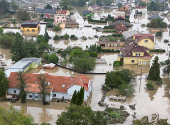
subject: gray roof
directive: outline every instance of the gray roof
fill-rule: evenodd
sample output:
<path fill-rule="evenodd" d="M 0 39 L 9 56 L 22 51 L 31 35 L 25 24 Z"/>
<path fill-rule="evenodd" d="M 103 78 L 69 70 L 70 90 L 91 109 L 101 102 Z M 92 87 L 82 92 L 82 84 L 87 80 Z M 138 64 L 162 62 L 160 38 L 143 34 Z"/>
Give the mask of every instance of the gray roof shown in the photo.
<path fill-rule="evenodd" d="M 57 9 L 56 8 L 52 9 L 45 9 L 37 8 L 36 11 L 36 13 L 43 13 L 56 14 Z"/>
<path fill-rule="evenodd" d="M 29 58 L 24 58 L 19 61 L 31 61 L 33 63 L 38 63 L 43 59 L 39 58 L 33 57 L 27 57 Z"/>
<path fill-rule="evenodd" d="M 125 39 L 127 39 L 131 37 L 135 34 L 139 33 L 139 32 L 135 30 L 129 29 L 128 31 L 124 31 L 122 34 Z"/>
<path fill-rule="evenodd" d="M 154 19 L 158 18 L 163 20 L 165 18 L 157 14 L 152 16 L 151 16 L 147 19 Z"/>
<path fill-rule="evenodd" d="M 32 64 L 32 62 L 30 61 L 18 61 L 18 62 L 14 64 L 14 65 L 9 68 L 10 69 L 23 69 L 23 70 Z"/>

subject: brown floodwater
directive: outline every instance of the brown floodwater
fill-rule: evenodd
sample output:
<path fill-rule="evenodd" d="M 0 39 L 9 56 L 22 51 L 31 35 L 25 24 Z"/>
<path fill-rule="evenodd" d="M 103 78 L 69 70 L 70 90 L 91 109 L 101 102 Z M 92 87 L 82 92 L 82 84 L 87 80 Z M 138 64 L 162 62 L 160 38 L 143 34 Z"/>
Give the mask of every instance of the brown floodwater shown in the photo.
<path fill-rule="evenodd" d="M 126 101 L 112 101 L 108 99 L 108 95 L 115 95 L 120 93 L 115 89 L 107 92 L 107 96 L 105 100 L 106 103 L 113 103 L 117 105 L 123 105 L 130 114 L 130 115 L 125 122 L 124 125 L 128 125 L 131 124 L 133 119 L 132 114 L 136 113 L 136 118 L 141 118 L 146 115 L 150 115 L 154 113 L 159 113 L 161 118 L 169 118 L 168 122 L 170 123 L 170 118 L 167 116 L 170 116 L 170 98 L 167 91 L 170 86 L 169 80 L 163 80 L 167 84 L 160 86 L 155 85 L 156 89 L 154 90 L 146 90 L 145 85 L 147 81 L 146 79 L 150 66 L 142 68 L 142 79 L 140 79 L 140 76 L 137 76 L 135 82 L 135 92 L 133 96 L 128 97 Z M 76 8 L 73 11 L 75 14 L 76 21 L 80 24 L 79 28 L 63 28 L 60 32 L 55 32 L 50 29 L 46 30 L 52 39 L 49 40 L 49 44 L 50 44 L 57 49 L 64 49 L 69 46 L 80 46 L 84 49 L 89 46 L 94 44 L 100 39 L 94 38 L 94 34 L 99 36 L 112 34 L 108 33 L 97 32 L 91 28 L 84 27 L 84 25 L 89 24 L 88 21 L 83 19 L 80 15 L 87 8 L 85 7 L 83 8 Z M 32 115 L 36 123 L 48 122 L 54 125 L 58 115 L 70 104 L 64 103 L 51 102 L 51 105 L 47 106 L 43 106 L 41 101 L 36 101 L 28 100 L 26 104 L 22 104 L 18 101 L 12 104 L 16 107 L 24 110 L 25 113 Z M 93 80 L 93 89 L 91 94 L 91 98 L 88 101 L 88 106 L 89 104 L 94 111 L 100 110 L 100 111 L 105 109 L 105 107 L 99 107 L 98 102 L 102 96 L 101 87 L 105 81 L 105 75 L 86 75 Z M 113 67 L 113 62 L 117 60 L 117 54 L 111 53 L 104 54 L 98 54 L 99 58 L 106 60 L 106 64 L 96 64 L 95 68 L 92 72 L 105 72 L 114 70 L 118 70 Z M 144 33 L 151 33 L 149 29 L 145 27 L 141 27 L 141 24 L 147 24 L 149 21 L 146 19 L 150 16 L 145 9 L 139 9 L 137 10 L 142 11 L 143 15 L 141 17 L 134 19 L 135 10 L 132 10 L 130 17 L 130 22 L 133 22 L 133 27 L 130 29 L 134 29 Z M 53 68 L 55 69 L 40 69 L 42 68 L 28 70 L 27 72 L 32 73 L 48 73 L 52 75 L 67 76 L 77 76 L 81 74 L 76 73 L 69 70 L 58 67 Z M 116 17 L 118 15 L 124 15 L 124 13 L 117 11 L 113 9 L 102 9 L 95 12 L 94 19 L 98 19 L 102 16 L 106 16 L 106 15 L 110 14 Z M 67 34 L 71 35 L 75 35 L 79 38 L 85 36 L 88 38 L 85 42 L 80 39 L 75 41 L 71 40 L 66 40 L 54 41 L 53 38 L 56 34 L 61 35 Z M 155 38 L 156 45 L 160 48 L 167 50 L 167 44 L 163 42 L 164 38 L 169 40 L 169 32 L 163 32 L 163 36 Z M 6 56 L 3 58 L 11 65 L 12 61 L 10 59 L 10 53 L 9 49 L 4 49 L 0 48 L 1 53 Z M 168 59 L 167 52 L 160 54 L 154 53 L 151 62 L 151 66 L 153 58 L 158 55 L 160 62 Z M 122 68 L 134 70 L 137 74 L 141 75 L 141 70 L 139 66 L 132 67 L 129 65 L 124 65 Z M 45 31 L 45 25 L 41 25 L 39 35 L 44 35 Z M 18 29 L 4 29 L 4 32 L 8 32 L 10 31 L 23 33 Z M 2 106 L 6 109 L 10 102 L 0 102 L 0 106 Z M 136 104 L 136 111 L 129 108 L 129 104 Z M 107 24 L 92 24 L 93 27 L 103 27 Z M 170 23 L 165 17 L 164 22 Z M 25 37 L 31 38 L 28 33 Z M 162 66 L 160 72 L 162 77 L 163 71 L 162 73 Z M 156 33 L 151 32 L 154 36 Z"/>

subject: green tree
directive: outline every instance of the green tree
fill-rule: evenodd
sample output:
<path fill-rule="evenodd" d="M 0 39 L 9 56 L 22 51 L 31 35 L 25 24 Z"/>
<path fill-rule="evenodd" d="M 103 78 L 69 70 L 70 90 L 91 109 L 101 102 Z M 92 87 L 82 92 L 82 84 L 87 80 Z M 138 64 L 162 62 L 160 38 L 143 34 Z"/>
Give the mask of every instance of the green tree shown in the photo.
<path fill-rule="evenodd" d="M 15 0 L 12 0 L 10 4 L 11 4 L 11 9 L 15 12 L 17 12 L 15 11 L 19 9 L 19 5 L 16 4 Z"/>
<path fill-rule="evenodd" d="M 148 77 L 147 79 L 150 80 L 158 81 L 161 80 L 160 75 L 160 64 L 158 63 L 159 57 L 158 59 L 157 55 L 153 61 L 153 63 L 151 67 L 149 72 Z"/>
<path fill-rule="evenodd" d="M 4 35 L 0 35 L 0 44 L 2 48 L 4 48 L 9 49 L 14 42 L 15 40 L 15 36 L 14 35 L 2 34 Z"/>
<path fill-rule="evenodd" d="M 39 90 L 40 88 L 40 94 L 42 98 L 43 105 L 49 104 L 46 99 L 47 96 L 49 96 L 51 88 L 48 84 L 48 81 L 47 83 L 46 78 L 48 77 L 43 74 L 39 74 L 38 76 L 37 74 L 37 80 L 40 85 Z"/>
<path fill-rule="evenodd" d="M 53 22 L 47 22 L 46 27 L 49 28 L 53 28 L 54 27 Z"/>
<path fill-rule="evenodd" d="M 41 14 L 40 17 L 44 17 L 44 14 Z"/>
<path fill-rule="evenodd" d="M 77 96 L 77 91 L 75 90 L 72 97 L 71 102 L 71 104 L 75 104 L 76 94 Z"/>
<path fill-rule="evenodd" d="M 113 0 L 104 0 L 104 4 L 105 6 L 109 6 L 115 1 Z"/>
<path fill-rule="evenodd" d="M 89 52 L 97 52 L 97 48 L 96 45 L 91 45 L 89 49 Z"/>
<path fill-rule="evenodd" d="M 18 19 L 22 21 L 30 20 L 31 18 L 29 12 L 25 11 L 27 10 L 20 9 L 16 12 L 18 13 L 16 14 Z"/>
<path fill-rule="evenodd" d="M 63 35 L 63 39 L 66 40 L 70 39 L 69 38 L 69 35 L 67 33 Z"/>
<path fill-rule="evenodd" d="M 146 3 L 142 1 L 140 1 L 139 6 L 145 7 L 146 5 Z"/>
<path fill-rule="evenodd" d="M 123 95 L 128 96 L 134 93 L 135 91 L 135 90 L 133 86 L 134 85 L 128 84 L 124 84 L 124 83 L 120 85 L 119 88 L 119 92 Z"/>
<path fill-rule="evenodd" d="M 60 54 L 60 55 L 62 58 L 66 58 L 67 54 L 65 51 L 62 51 Z"/>
<path fill-rule="evenodd" d="M 57 32 L 57 31 L 61 31 L 61 28 L 58 26 L 56 26 L 52 29 Z"/>
<path fill-rule="evenodd" d="M 118 3 L 117 7 L 118 5 L 118 8 L 121 8 L 123 6 L 122 3 Z"/>
<path fill-rule="evenodd" d="M 62 0 L 60 1 L 60 5 L 64 11 L 64 9 L 68 9 L 68 6 L 72 5 L 71 4 L 71 0 Z"/>
<path fill-rule="evenodd" d="M 55 53 L 54 53 L 50 55 L 49 54 L 48 61 L 48 62 L 56 64 L 57 62 L 58 64 L 58 60 L 59 60 Z"/>
<path fill-rule="evenodd" d="M 96 0 L 96 4 L 99 6 L 102 6 L 102 0 Z"/>
<path fill-rule="evenodd" d="M 79 72 L 85 73 L 89 71 L 92 71 L 94 69 L 95 65 L 95 58 L 87 57 L 89 58 L 77 58 L 73 60 L 73 65 L 74 63 L 73 69 Z"/>
<path fill-rule="evenodd" d="M 52 6 L 49 4 L 48 4 L 43 8 L 46 9 L 52 9 Z"/>
<path fill-rule="evenodd" d="M 55 35 L 54 38 L 54 40 L 60 40 L 62 38 L 58 35 Z"/>
<path fill-rule="evenodd" d="M 24 75 L 26 74 L 22 72 L 18 72 L 17 75 L 19 77 L 16 78 L 17 82 L 18 80 L 19 82 L 16 87 L 19 88 L 19 95 L 21 99 L 21 103 L 26 103 L 26 98 L 27 92 L 24 90 L 27 88 L 26 84 L 27 86 L 26 80 L 29 78 Z"/>
<path fill-rule="evenodd" d="M 89 0 L 78 0 L 77 4 L 78 4 L 79 7 L 83 7 L 87 4 L 85 3 Z"/>
<path fill-rule="evenodd" d="M 21 33 L 16 33 L 15 41 L 14 42 L 11 46 L 10 53 L 11 51 L 12 57 L 13 62 L 14 61 L 18 61 L 24 57 L 23 52 L 24 52 L 23 47 L 23 37 L 19 34 Z"/>
<path fill-rule="evenodd" d="M 0 97 L 4 97 L 6 95 L 8 84 L 9 82 L 5 76 L 5 75 L 4 71 L 0 69 Z"/>
<path fill-rule="evenodd" d="M 10 3 L 5 0 L 1 0 L 0 3 L 0 11 L 4 14 L 6 14 L 10 12 Z"/>
<path fill-rule="evenodd" d="M 49 39 L 50 38 L 47 31 L 47 28 L 45 28 L 45 33 L 43 37 L 43 38 L 47 43 Z"/>
<path fill-rule="evenodd" d="M 17 124 L 24 125 L 35 125 L 33 119 L 34 118 L 30 115 L 26 115 L 25 116 L 24 111 L 17 109 L 15 109 L 11 104 L 8 110 L 3 109 L 5 108 L 0 107 L 0 124 L 3 125 L 19 125 Z"/>
<path fill-rule="evenodd" d="M 61 113 L 63 114 L 61 114 L 56 122 L 57 125 L 106 125 L 107 123 L 107 121 L 105 117 L 98 111 L 96 112 L 92 111 L 90 107 L 82 106 L 71 105 L 71 106 L 66 109 L 68 110 Z"/>
<path fill-rule="evenodd" d="M 0 27 L 0 35 L 3 35 L 3 29 L 4 28 Z"/>

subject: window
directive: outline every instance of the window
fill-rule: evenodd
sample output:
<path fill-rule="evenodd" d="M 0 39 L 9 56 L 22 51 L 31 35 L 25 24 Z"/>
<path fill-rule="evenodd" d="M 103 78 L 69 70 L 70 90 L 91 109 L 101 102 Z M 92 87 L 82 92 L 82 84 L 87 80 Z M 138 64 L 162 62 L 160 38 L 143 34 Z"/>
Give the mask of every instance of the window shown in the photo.
<path fill-rule="evenodd" d="M 59 19 L 59 17 L 56 18 Z"/>
<path fill-rule="evenodd" d="M 29 95 L 29 98 L 32 98 L 32 95 Z"/>
<path fill-rule="evenodd" d="M 26 30 L 29 31 L 29 29 Z"/>
<path fill-rule="evenodd" d="M 147 64 L 145 60 L 144 63 L 145 64 Z"/>
<path fill-rule="evenodd" d="M 62 21 L 65 22 L 65 20 Z"/>
<path fill-rule="evenodd" d="M 148 40 L 145 40 L 145 43 L 148 43 Z"/>
<path fill-rule="evenodd" d="M 108 45 L 109 44 L 106 44 L 106 48 Z"/>
<path fill-rule="evenodd" d="M 56 97 L 56 94 L 53 94 L 53 97 Z"/>
<path fill-rule="evenodd" d="M 61 21 L 62 23 L 62 20 Z"/>
<path fill-rule="evenodd" d="M 35 32 L 34 28 L 32 31 L 33 32 Z"/>
<path fill-rule="evenodd" d="M 62 87 L 65 87 L 65 84 L 62 84 Z"/>
<path fill-rule="evenodd" d="M 131 60 L 131 63 L 134 63 L 134 60 Z"/>
<path fill-rule="evenodd" d="M 144 63 L 142 62 L 144 61 L 140 61 L 140 64 Z"/>
<path fill-rule="evenodd" d="M 120 44 L 117 44 L 117 46 L 120 46 Z"/>
<path fill-rule="evenodd" d="M 58 20 L 57 21 L 58 23 Z"/>
<path fill-rule="evenodd" d="M 148 61 L 148 64 L 150 64 L 150 61 Z"/>
<path fill-rule="evenodd" d="M 61 18 L 64 19 L 64 17 Z"/>
<path fill-rule="evenodd" d="M 38 96 L 35 96 L 35 99 L 38 99 Z"/>
<path fill-rule="evenodd" d="M 134 65 L 131 65 L 131 68 L 134 68 Z"/>
<path fill-rule="evenodd" d="M 16 90 L 12 91 L 15 93 L 13 94 L 16 94 Z"/>
<path fill-rule="evenodd" d="M 114 47 L 114 44 L 113 45 Z"/>

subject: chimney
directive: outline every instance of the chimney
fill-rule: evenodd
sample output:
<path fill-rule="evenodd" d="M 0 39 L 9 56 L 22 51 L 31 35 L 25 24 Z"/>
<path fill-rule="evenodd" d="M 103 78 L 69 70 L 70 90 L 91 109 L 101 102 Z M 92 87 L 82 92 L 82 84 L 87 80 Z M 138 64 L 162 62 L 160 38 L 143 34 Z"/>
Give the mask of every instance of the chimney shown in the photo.
<path fill-rule="evenodd" d="M 73 76 L 71 76 L 71 79 L 73 79 Z"/>
<path fill-rule="evenodd" d="M 34 83 L 37 84 L 37 82 Z"/>

